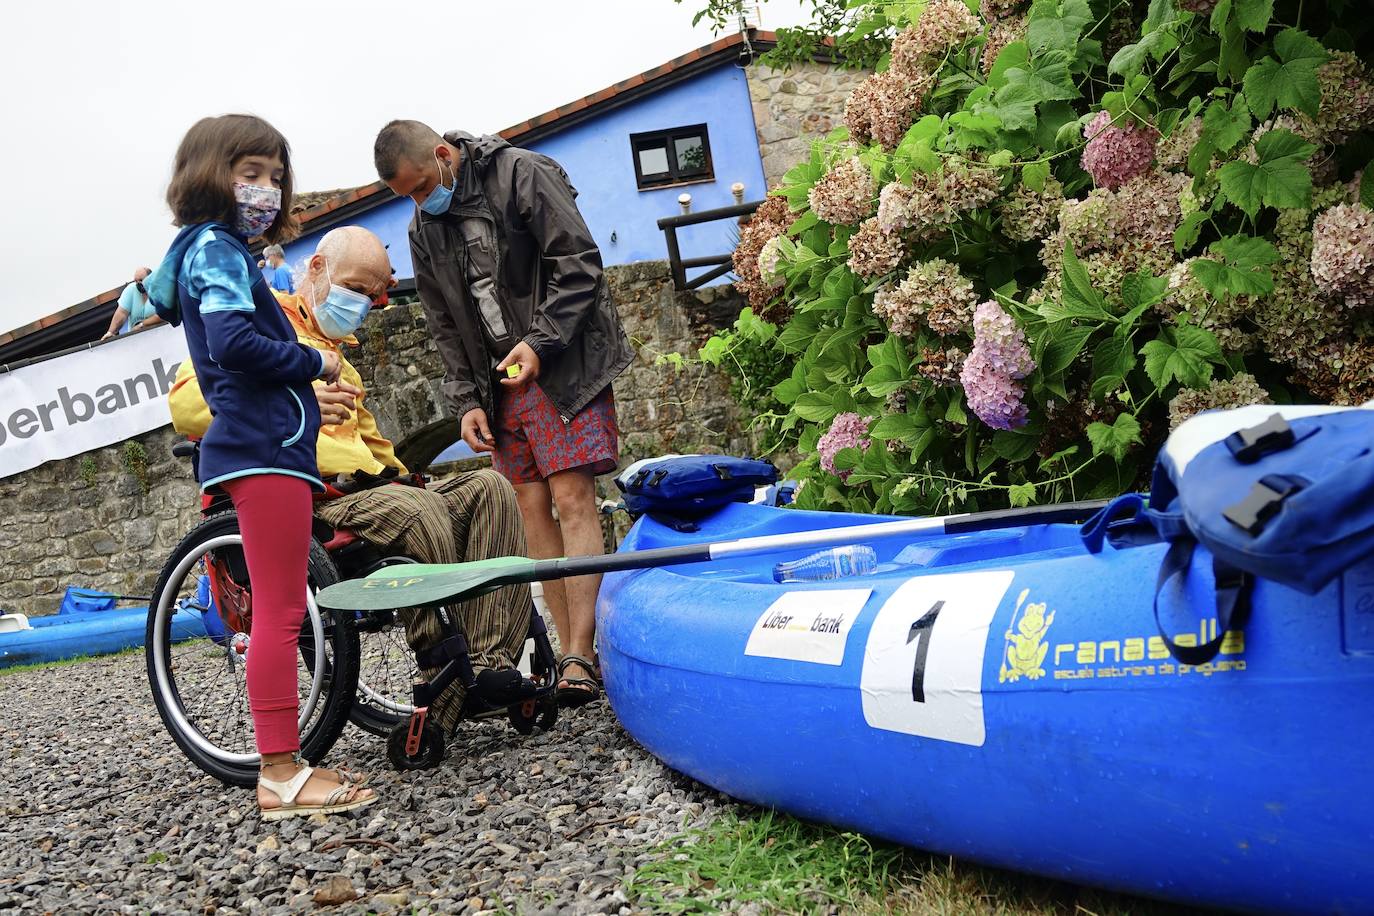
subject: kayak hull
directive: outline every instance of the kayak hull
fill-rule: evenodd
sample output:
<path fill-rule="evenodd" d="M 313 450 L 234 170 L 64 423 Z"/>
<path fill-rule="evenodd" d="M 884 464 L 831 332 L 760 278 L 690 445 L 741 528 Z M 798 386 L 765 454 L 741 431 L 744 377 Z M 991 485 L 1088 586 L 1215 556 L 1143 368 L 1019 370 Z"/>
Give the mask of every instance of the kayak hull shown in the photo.
<path fill-rule="evenodd" d="M 127 608 L 98 611 L 76 612 L 28 618 L 30 629 L 0 634 L 0 669 L 21 665 L 53 662 L 77 657 L 109 654 L 142 646 L 145 640 L 148 612 L 147 608 Z M 183 611 L 174 618 L 173 632 L 178 640 L 205 636 L 205 629 L 201 614 Z"/>
<path fill-rule="evenodd" d="M 1273 911 L 1374 912 L 1374 739 L 1368 726 L 1374 705 L 1374 563 L 1312 597 L 1263 581 L 1255 584 L 1253 620 L 1242 633 L 1230 634 L 1212 665 L 1177 665 L 1158 638 L 1151 610 L 1162 545 L 1086 554 L 1070 526 L 1041 526 L 959 536 L 874 540 L 881 564 L 874 576 L 778 586 L 770 566 L 806 552 L 608 575 L 599 600 L 598 625 L 607 694 L 627 732 L 669 765 L 734 797 L 923 849 L 1061 879 L 1189 903 Z M 688 536 L 642 519 L 621 546 L 625 550 L 882 520 L 733 505 Z M 1199 566 L 1165 623 L 1204 642 L 1216 632 L 1210 578 Z"/>

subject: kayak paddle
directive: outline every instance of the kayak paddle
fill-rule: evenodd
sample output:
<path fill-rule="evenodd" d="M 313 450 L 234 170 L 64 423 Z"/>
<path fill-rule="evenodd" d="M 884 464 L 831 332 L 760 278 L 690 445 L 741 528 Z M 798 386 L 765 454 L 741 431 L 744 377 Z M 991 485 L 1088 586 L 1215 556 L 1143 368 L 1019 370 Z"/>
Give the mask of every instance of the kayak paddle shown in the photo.
<path fill-rule="evenodd" d="M 953 534 L 1032 524 L 1080 521 L 1107 505 L 1106 499 L 1017 509 L 949 515 L 754 537 L 721 542 L 687 545 L 604 555 L 536 560 L 520 557 L 502 557 L 457 564 L 411 564 L 383 567 L 367 577 L 340 582 L 324 589 L 315 596 L 318 605 L 336 610 L 365 611 L 440 605 L 484 594 L 506 585 L 625 570 L 693 563 L 795 548 L 816 547 L 926 532 Z"/>

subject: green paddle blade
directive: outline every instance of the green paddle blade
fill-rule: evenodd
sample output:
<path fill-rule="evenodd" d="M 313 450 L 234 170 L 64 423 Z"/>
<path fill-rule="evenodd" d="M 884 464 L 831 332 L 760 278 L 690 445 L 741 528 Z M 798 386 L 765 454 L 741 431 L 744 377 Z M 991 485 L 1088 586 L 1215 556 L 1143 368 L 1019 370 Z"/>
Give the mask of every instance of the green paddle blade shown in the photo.
<path fill-rule="evenodd" d="M 367 611 L 440 605 L 484 594 L 504 585 L 535 580 L 535 560 L 521 557 L 500 557 L 486 560 L 455 564 L 401 564 L 385 567 L 364 578 L 337 583 L 316 594 L 316 603 L 325 608 L 350 611 Z"/>

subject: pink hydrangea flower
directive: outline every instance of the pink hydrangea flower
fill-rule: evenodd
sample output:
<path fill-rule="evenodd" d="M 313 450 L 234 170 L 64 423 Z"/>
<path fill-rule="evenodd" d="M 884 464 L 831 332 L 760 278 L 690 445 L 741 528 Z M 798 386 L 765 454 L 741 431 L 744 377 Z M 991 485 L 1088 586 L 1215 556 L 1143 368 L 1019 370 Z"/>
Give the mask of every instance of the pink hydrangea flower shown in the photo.
<path fill-rule="evenodd" d="M 837 470 L 834 464 L 835 455 L 843 449 L 853 447 L 864 451 L 872 442 L 866 435 L 873 418 L 862 417 L 852 412 L 842 412 L 835 417 L 829 430 L 816 443 L 822 469 L 845 480 L 851 474 L 849 470 Z"/>
<path fill-rule="evenodd" d="M 1113 126 L 1110 113 L 1104 109 L 1096 115 L 1083 131 L 1088 142 L 1082 154 L 1081 163 L 1098 187 L 1116 189 L 1148 171 L 1153 160 L 1158 134 L 1154 129 L 1131 124 L 1123 127 Z"/>
<path fill-rule="evenodd" d="M 960 380 L 965 392 L 969 408 L 987 425 L 995 429 L 1009 430 L 1025 425 L 1029 411 L 1023 401 L 1024 387 L 1018 382 L 1036 367 L 1025 341 L 1024 333 L 995 301 L 987 301 L 977 307 L 974 317 L 974 345 L 960 372 Z"/>

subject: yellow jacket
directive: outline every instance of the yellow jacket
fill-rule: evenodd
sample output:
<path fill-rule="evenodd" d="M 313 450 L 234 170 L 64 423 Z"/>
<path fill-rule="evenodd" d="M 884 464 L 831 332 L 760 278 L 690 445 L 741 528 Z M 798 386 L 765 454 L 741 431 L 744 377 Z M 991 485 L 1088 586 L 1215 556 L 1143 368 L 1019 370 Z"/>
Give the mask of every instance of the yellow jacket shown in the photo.
<path fill-rule="evenodd" d="M 392 443 L 378 431 L 374 416 L 362 405 L 366 394 L 358 396 L 355 410 L 345 424 L 323 425 L 317 442 L 317 460 L 321 476 L 327 479 L 361 470 L 378 475 L 387 467 L 394 467 L 403 474 L 408 471 L 395 455 Z M 175 430 L 183 436 L 202 438 L 211 423 L 210 411 L 203 398 L 190 359 L 181 364 L 169 395 L 169 405 Z M 273 290 L 274 294 L 295 330 L 300 343 L 318 350 L 334 350 L 342 361 L 341 381 L 362 390 L 363 385 L 359 372 L 344 358 L 338 342 L 329 339 L 320 332 L 302 297 Z M 350 337 L 345 342 L 356 344 L 356 340 Z M 323 386 L 324 382 L 316 380 L 315 386 Z"/>

